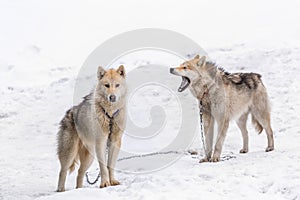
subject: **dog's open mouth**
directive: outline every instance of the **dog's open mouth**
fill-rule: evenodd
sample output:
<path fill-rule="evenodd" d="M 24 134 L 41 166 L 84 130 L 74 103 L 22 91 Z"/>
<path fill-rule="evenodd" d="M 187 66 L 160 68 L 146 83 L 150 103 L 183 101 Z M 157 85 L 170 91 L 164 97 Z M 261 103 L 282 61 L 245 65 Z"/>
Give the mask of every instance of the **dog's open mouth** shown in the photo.
<path fill-rule="evenodd" d="M 188 87 L 190 83 L 190 79 L 184 76 L 182 76 L 182 81 L 179 88 L 178 87 L 178 92 L 182 92 L 183 91 Z"/>

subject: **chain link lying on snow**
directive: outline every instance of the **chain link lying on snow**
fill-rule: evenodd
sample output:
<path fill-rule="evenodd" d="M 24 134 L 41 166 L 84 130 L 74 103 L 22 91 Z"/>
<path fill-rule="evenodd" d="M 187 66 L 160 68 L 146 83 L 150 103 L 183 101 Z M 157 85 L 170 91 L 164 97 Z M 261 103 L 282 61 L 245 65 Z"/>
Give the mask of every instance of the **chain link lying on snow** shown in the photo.
<path fill-rule="evenodd" d="M 137 158 L 141 158 L 153 156 L 159 155 L 176 154 L 184 154 L 188 153 L 192 155 L 194 155 L 190 152 L 188 151 L 184 152 L 186 151 L 167 151 L 165 152 L 158 152 L 146 154 L 136 155 L 125 157 L 121 158 L 117 160 L 118 162 L 120 161 L 132 159 Z M 94 181 L 90 181 L 88 172 L 85 174 L 87 182 L 91 185 L 94 185 L 98 181 L 101 176 L 100 171 L 99 172 L 95 180 Z M 236 156 L 232 155 L 226 155 L 221 157 L 220 161 L 224 161 L 229 160 L 233 158 L 236 158 Z M 97 170 L 99 170 L 98 168 Z"/>
<path fill-rule="evenodd" d="M 141 158 L 153 156 L 158 155 L 174 154 L 184 154 L 184 152 L 176 151 L 168 151 L 164 152 L 156 152 L 147 154 L 135 155 L 121 158 L 116 161 L 120 161 L 136 158 Z"/>
<path fill-rule="evenodd" d="M 94 185 L 96 182 L 97 184 L 97 182 L 101 176 L 100 171 L 99 172 L 97 177 L 92 183 L 89 179 L 88 172 L 85 173 L 87 174 L 85 174 L 87 182 L 91 185 Z"/>
<path fill-rule="evenodd" d="M 224 155 L 226 156 L 221 156 L 220 159 L 220 161 L 224 161 L 232 159 L 232 158 L 236 158 L 236 156 L 232 155 Z"/>
<path fill-rule="evenodd" d="M 141 158 L 153 156 L 158 155 L 175 154 L 184 154 L 184 152 L 176 151 L 168 151 L 164 152 L 158 152 L 146 154 L 136 155 L 125 157 L 121 158 L 116 161 L 120 162 L 119 161 L 127 160 L 135 158 Z M 100 172 L 100 170 L 97 177 L 94 181 L 90 181 L 89 178 L 88 172 L 87 171 L 85 175 L 87 180 L 87 181 L 90 185 L 94 185 L 99 179 L 101 177 Z"/>

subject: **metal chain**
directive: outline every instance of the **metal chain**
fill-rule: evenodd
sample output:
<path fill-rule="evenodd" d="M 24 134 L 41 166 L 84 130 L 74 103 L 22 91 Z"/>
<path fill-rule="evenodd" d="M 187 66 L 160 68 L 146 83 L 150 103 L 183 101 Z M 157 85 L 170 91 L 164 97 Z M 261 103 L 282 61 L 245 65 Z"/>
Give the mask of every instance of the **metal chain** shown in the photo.
<path fill-rule="evenodd" d="M 164 152 L 157 152 L 145 154 L 137 155 L 130 156 L 121 158 L 116 161 L 120 162 L 119 161 L 127 160 L 135 158 L 141 158 L 153 156 L 158 155 L 175 154 L 184 154 L 184 152 L 176 151 L 168 151 Z M 99 172 L 97 177 L 94 181 L 90 181 L 89 178 L 88 172 L 87 171 L 85 175 L 87 180 L 87 181 L 90 185 L 94 185 L 98 181 L 101 176 L 100 171 Z"/>
<path fill-rule="evenodd" d="M 156 152 L 147 154 L 135 155 L 121 158 L 116 161 L 120 161 L 136 158 L 140 158 L 152 156 L 159 155 L 174 154 L 180 154 L 184 152 L 176 151 L 167 151 L 165 152 Z"/>
<path fill-rule="evenodd" d="M 175 154 L 183 154 L 186 152 L 174 151 L 167 151 L 165 152 L 158 152 L 146 154 L 141 155 L 137 155 L 125 157 L 121 158 L 116 161 L 120 162 L 119 161 L 127 160 L 135 158 L 140 158 L 152 156 L 158 155 Z M 93 185 L 98 182 L 98 181 L 101 176 L 100 171 L 99 172 L 95 180 L 94 181 L 90 181 L 88 172 L 85 174 L 87 182 L 91 185 Z M 226 155 L 221 157 L 221 161 L 225 161 L 236 157 L 232 155 Z"/>
<path fill-rule="evenodd" d="M 87 174 L 85 174 L 87 182 L 91 185 L 93 185 L 98 181 L 101 176 L 100 171 L 99 172 L 97 177 L 92 183 L 89 179 L 88 172 L 85 173 Z"/>
<path fill-rule="evenodd" d="M 206 156 L 207 159 L 208 157 L 208 153 L 207 153 L 205 144 L 204 135 L 203 120 L 203 110 L 202 101 L 200 101 L 200 114 L 199 112 L 200 116 L 200 122 L 201 138 L 202 142 L 205 156 Z"/>
<path fill-rule="evenodd" d="M 236 156 L 232 155 L 232 152 L 231 155 L 229 155 L 221 156 L 220 161 L 225 161 L 229 160 L 233 158 L 236 158 Z"/>

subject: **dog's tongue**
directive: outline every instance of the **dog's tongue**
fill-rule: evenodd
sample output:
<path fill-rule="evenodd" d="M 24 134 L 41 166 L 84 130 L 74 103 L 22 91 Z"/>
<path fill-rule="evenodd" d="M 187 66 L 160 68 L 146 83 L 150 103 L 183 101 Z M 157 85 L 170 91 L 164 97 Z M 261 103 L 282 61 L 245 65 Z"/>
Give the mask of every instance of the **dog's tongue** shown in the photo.
<path fill-rule="evenodd" d="M 191 81 L 187 78 L 182 76 L 182 81 L 180 87 L 178 88 L 178 92 L 182 92 L 183 91 L 189 86 L 190 82 Z"/>

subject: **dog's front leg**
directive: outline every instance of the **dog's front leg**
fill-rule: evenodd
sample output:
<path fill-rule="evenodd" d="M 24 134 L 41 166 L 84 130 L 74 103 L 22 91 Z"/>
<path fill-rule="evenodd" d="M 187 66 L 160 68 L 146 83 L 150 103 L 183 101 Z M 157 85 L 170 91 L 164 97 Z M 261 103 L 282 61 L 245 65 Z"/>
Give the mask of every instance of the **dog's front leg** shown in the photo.
<path fill-rule="evenodd" d="M 217 140 L 216 142 L 214 151 L 213 156 L 211 159 L 212 162 L 216 162 L 220 161 L 220 157 L 223 145 L 226 135 L 229 125 L 229 120 L 225 118 L 221 119 L 223 120 L 218 121 L 218 133 Z"/>
<path fill-rule="evenodd" d="M 100 188 L 110 186 L 109 175 L 108 169 L 107 168 L 106 155 L 106 151 L 108 136 L 108 134 L 104 134 L 102 133 L 100 137 L 97 138 L 96 145 L 96 152 L 99 165 L 100 166 L 101 180 Z"/>
<path fill-rule="evenodd" d="M 121 143 L 122 131 L 121 130 L 117 130 L 119 131 L 113 133 L 110 137 L 110 145 L 108 155 L 108 166 L 110 182 L 110 185 L 118 185 L 120 184 L 119 181 L 116 180 L 114 176 L 114 170 L 119 152 L 120 150 Z"/>
<path fill-rule="evenodd" d="M 204 162 L 208 162 L 210 160 L 212 153 L 213 140 L 214 130 L 214 119 L 210 113 L 206 112 L 204 112 L 203 115 L 204 130 L 205 140 L 205 156 L 204 158 L 200 160 L 200 163 Z"/>

